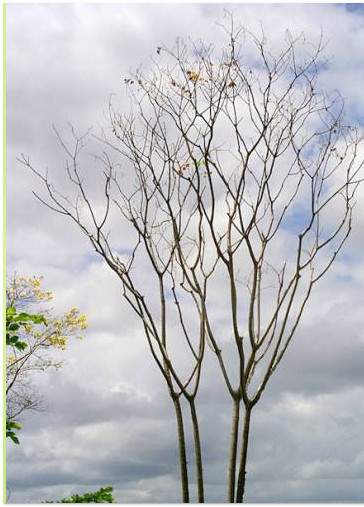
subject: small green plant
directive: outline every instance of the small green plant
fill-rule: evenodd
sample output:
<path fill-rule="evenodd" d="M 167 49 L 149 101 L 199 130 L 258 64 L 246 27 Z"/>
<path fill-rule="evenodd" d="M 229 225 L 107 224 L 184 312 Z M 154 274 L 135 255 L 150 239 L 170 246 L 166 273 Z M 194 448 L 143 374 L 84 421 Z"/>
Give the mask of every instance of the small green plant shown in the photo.
<path fill-rule="evenodd" d="M 86 493 L 82 495 L 76 494 L 66 498 L 61 499 L 61 500 L 56 502 L 50 501 L 44 503 L 113 503 L 114 499 L 112 493 L 113 489 L 110 485 L 100 489 L 95 492 Z"/>

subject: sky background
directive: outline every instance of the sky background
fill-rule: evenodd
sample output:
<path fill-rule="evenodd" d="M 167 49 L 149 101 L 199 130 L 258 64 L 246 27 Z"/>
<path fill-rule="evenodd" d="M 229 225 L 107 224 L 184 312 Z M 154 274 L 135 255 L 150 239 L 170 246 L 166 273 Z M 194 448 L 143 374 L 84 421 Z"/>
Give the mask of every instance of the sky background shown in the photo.
<path fill-rule="evenodd" d="M 121 289 L 113 273 L 102 263 L 74 225 L 39 205 L 31 194 L 39 184 L 16 160 L 20 153 L 29 154 L 35 166 L 48 169 L 57 181 L 65 159 L 52 130 L 52 124 L 63 130 L 69 121 L 82 132 L 92 125 L 96 131 L 107 125 L 108 98 L 115 93 L 122 105 L 127 100 L 122 82 L 129 70 L 148 65 L 159 44 L 172 45 L 177 36 L 203 38 L 219 44 L 222 35 L 214 22 L 221 20 L 226 4 L 90 5 L 11 4 L 7 6 L 7 254 L 8 274 L 44 275 L 45 287 L 55 292 L 54 310 L 60 312 L 77 305 L 90 319 L 85 341 L 72 340 L 63 356 L 63 369 L 39 375 L 33 379 L 47 406 L 47 412 L 25 415 L 20 446 L 8 445 L 7 474 L 10 502 L 35 503 L 112 484 L 117 502 L 177 502 L 180 497 L 174 415 L 166 389 L 148 353 L 141 327 L 121 298 Z M 316 289 L 291 347 L 253 414 L 246 500 L 253 502 L 364 502 L 364 453 L 364 259 L 362 253 L 364 234 L 364 196 L 361 190 L 355 210 L 353 231 L 344 253 L 330 273 Z M 277 45 L 287 29 L 316 40 L 322 29 L 327 43 L 326 53 L 331 61 L 321 82 L 343 94 L 350 121 L 364 124 L 364 8 L 335 4 L 235 5 L 230 8 L 249 29 L 258 30 L 262 22 L 267 38 Z M 225 469 L 231 408 L 219 378 L 207 371 L 199 404 L 205 465 L 207 502 L 225 501 Z"/>

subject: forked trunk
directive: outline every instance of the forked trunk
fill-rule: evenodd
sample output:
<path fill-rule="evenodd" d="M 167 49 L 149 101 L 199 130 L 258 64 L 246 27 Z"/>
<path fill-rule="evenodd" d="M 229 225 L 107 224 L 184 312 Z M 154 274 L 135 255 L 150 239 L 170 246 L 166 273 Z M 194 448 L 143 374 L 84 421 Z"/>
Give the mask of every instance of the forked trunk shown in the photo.
<path fill-rule="evenodd" d="M 245 485 L 246 477 L 246 470 L 247 456 L 249 436 L 250 424 L 251 412 L 251 408 L 246 407 L 245 410 L 244 426 L 243 429 L 241 447 L 241 459 L 239 469 L 237 489 L 236 498 L 236 503 L 242 503 L 244 500 Z"/>
<path fill-rule="evenodd" d="M 187 468 L 186 449 L 184 429 L 182 412 L 179 398 L 174 398 L 173 400 L 176 414 L 177 426 L 178 441 L 179 449 L 179 460 L 181 477 L 182 497 L 182 503 L 189 503 L 189 494 L 188 473 Z"/>
<path fill-rule="evenodd" d="M 240 400 L 234 400 L 232 418 L 231 434 L 230 445 L 229 460 L 228 469 L 228 502 L 234 503 L 235 490 L 236 468 L 237 449 L 238 439 L 239 420 L 240 406 Z"/>
<path fill-rule="evenodd" d="M 193 399 L 189 402 L 190 404 L 191 414 L 193 430 L 194 440 L 195 453 L 196 473 L 197 481 L 198 503 L 204 503 L 204 492 L 203 471 L 202 458 L 200 438 L 199 431 L 199 427 L 197 415 L 194 401 Z"/>

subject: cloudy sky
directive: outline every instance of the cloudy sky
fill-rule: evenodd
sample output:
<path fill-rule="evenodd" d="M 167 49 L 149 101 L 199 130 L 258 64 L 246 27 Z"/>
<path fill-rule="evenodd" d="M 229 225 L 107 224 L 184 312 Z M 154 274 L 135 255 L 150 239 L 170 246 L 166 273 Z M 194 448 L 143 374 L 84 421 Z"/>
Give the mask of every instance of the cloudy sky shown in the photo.
<path fill-rule="evenodd" d="M 146 347 L 141 327 L 121 298 L 121 289 L 113 273 L 106 268 L 73 224 L 41 207 L 30 192 L 39 184 L 16 160 L 20 153 L 30 154 L 33 163 L 42 170 L 47 168 L 56 180 L 64 165 L 64 157 L 52 130 L 52 123 L 63 131 L 69 122 L 82 132 L 92 125 L 96 131 L 106 126 L 109 94 L 115 94 L 122 105 L 126 100 L 122 79 L 135 67 L 151 65 L 150 56 L 160 44 L 171 46 L 177 36 L 203 38 L 218 45 L 223 37 L 215 23 L 221 19 L 227 4 L 91 5 L 10 4 L 7 8 L 7 250 L 8 272 L 44 276 L 46 287 L 55 292 L 54 310 L 60 312 L 75 304 L 88 316 L 90 325 L 84 341 L 72 341 L 63 356 L 64 368 L 33 379 L 47 406 L 47 412 L 25 415 L 20 446 L 9 445 L 7 475 L 10 502 L 39 502 L 112 484 L 117 502 L 179 502 L 179 483 L 173 410 L 164 385 Z M 253 415 L 246 498 L 250 502 L 363 502 L 364 454 L 364 259 L 361 251 L 364 238 L 364 192 L 360 192 L 355 210 L 353 233 L 335 267 L 315 291 L 294 342 Z M 286 29 L 316 40 L 322 29 L 327 42 L 326 53 L 330 60 L 323 82 L 343 94 L 350 121 L 364 124 L 364 10 L 361 6 L 333 4 L 249 5 L 236 4 L 230 8 L 250 30 L 259 30 L 261 22 L 269 40 L 276 44 L 283 39 Z M 230 407 L 219 378 L 206 371 L 199 403 L 208 502 L 225 501 L 225 477 Z"/>

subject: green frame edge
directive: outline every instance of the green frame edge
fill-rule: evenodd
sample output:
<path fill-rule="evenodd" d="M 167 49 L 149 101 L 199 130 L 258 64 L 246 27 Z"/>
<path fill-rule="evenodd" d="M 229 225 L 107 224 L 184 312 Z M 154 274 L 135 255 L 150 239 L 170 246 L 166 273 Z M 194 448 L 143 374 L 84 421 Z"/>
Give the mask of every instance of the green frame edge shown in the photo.
<path fill-rule="evenodd" d="M 3 3 L 2 7 L 3 33 L 3 200 L 2 204 L 3 216 L 3 294 L 3 337 L 5 337 L 6 331 L 5 312 L 6 314 L 6 297 L 5 293 L 6 289 L 6 10 L 7 4 Z M 6 340 L 3 338 L 3 423 L 3 496 L 3 503 L 7 504 L 6 473 L 6 366 Z"/>

